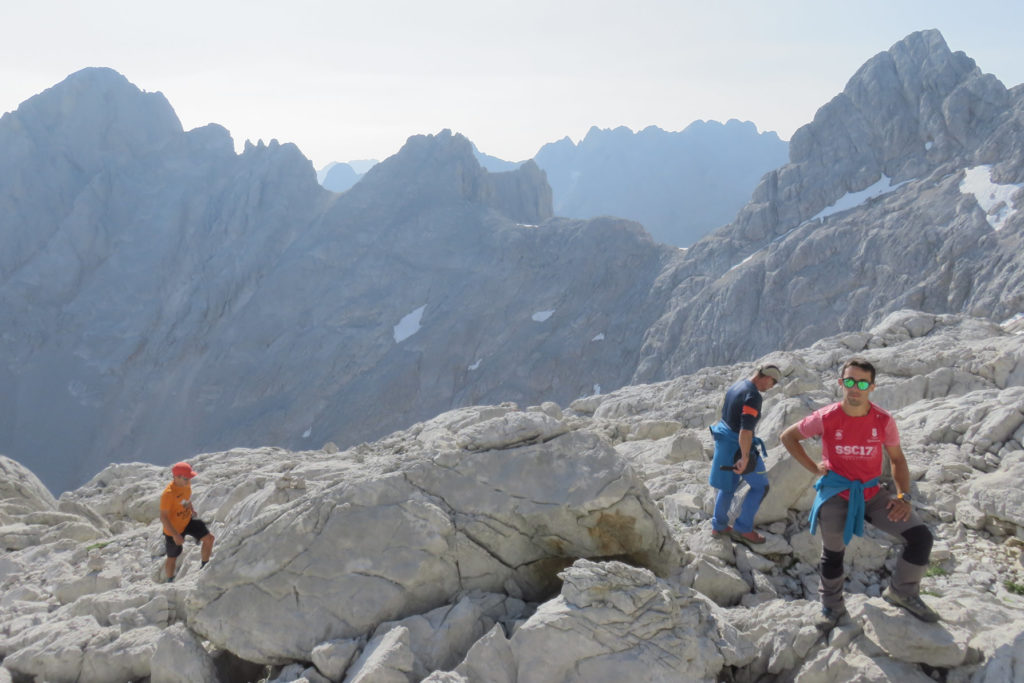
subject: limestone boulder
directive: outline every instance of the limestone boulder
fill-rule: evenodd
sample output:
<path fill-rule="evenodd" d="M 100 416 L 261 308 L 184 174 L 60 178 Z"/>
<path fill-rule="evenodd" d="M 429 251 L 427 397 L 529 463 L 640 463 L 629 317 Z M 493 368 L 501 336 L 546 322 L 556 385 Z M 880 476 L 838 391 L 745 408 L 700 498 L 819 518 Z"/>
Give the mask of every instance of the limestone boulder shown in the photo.
<path fill-rule="evenodd" d="M 1017 451 L 1003 459 L 998 471 L 992 472 L 973 479 L 966 487 L 965 502 L 969 501 L 972 507 L 983 514 L 1003 520 L 1024 528 L 1024 490 L 1020 485 L 1024 472 L 1024 451 Z M 963 517 L 971 517 L 966 511 Z M 958 518 L 961 516 L 958 506 Z"/>
<path fill-rule="evenodd" d="M 109 681 L 127 681 L 143 679 L 151 675 L 151 661 L 163 631 L 153 625 L 122 632 L 114 641 L 98 646 L 90 642 L 84 650 L 81 674 L 77 680 L 83 683 L 89 682 L 98 683 Z"/>
<path fill-rule="evenodd" d="M 862 622 L 866 637 L 893 659 L 913 663 L 922 663 L 937 667 L 956 667 L 964 663 L 968 653 L 970 633 L 942 622 L 931 624 L 920 622 L 903 610 L 892 606 L 880 599 L 876 598 L 863 601 L 849 607 L 851 617 Z"/>
<path fill-rule="evenodd" d="M 106 670 L 107 676 L 96 654 L 101 651 L 111 653 L 110 645 L 119 639 L 120 629 L 101 626 L 93 617 L 76 617 L 54 622 L 48 620 L 31 627 L 8 639 L 9 654 L 4 658 L 4 667 L 15 674 L 58 683 L 71 683 L 88 680 L 97 683 L 101 681 L 118 680 L 120 671 Z M 130 680 L 141 676 L 121 676 L 119 680 Z"/>
<path fill-rule="evenodd" d="M 707 559 L 701 559 L 695 563 L 695 576 L 693 582 L 693 588 L 720 605 L 726 606 L 738 604 L 743 596 L 751 591 L 751 587 L 743 578 L 738 571 L 730 566 Z"/>
<path fill-rule="evenodd" d="M 0 455 L 0 525 L 5 525 L 13 521 L 13 515 L 31 512 L 56 510 L 57 502 L 51 493 L 34 473 L 13 459 Z"/>
<path fill-rule="evenodd" d="M 755 524 L 763 524 L 787 518 L 788 510 L 806 508 L 800 502 L 814 496 L 813 483 L 817 477 L 802 466 L 783 449 L 777 449 L 772 451 L 772 461 L 768 466 L 768 476 L 770 487 L 755 517 Z M 820 445 L 812 441 L 803 441 L 804 448 L 815 461 L 820 461 Z"/>
<path fill-rule="evenodd" d="M 344 679 L 345 683 L 409 683 L 413 678 L 413 671 L 415 656 L 410 646 L 408 629 L 403 626 L 395 626 L 386 632 L 372 639 L 367 645 L 362 654 L 353 665 Z"/>
<path fill-rule="evenodd" d="M 1000 683 L 1004 681 L 1017 681 L 1024 677 L 1024 630 L 1017 630 L 1013 639 L 1001 645 L 992 654 L 972 679 L 972 683 Z"/>
<path fill-rule="evenodd" d="M 845 648 L 832 647 L 823 648 L 803 664 L 794 677 L 794 683 L 845 683 L 856 680 L 860 683 L 888 683 L 895 680 L 913 683 L 928 683 L 934 680 L 912 664 L 877 654 L 858 641 Z"/>
<path fill-rule="evenodd" d="M 535 412 L 514 412 L 469 426 L 459 431 L 455 441 L 458 447 L 470 450 L 484 450 L 506 448 L 527 442 L 546 441 L 566 432 L 568 428 L 565 423 L 541 411 Z"/>
<path fill-rule="evenodd" d="M 483 637 L 474 643 L 467 653 L 465 659 L 451 673 L 462 677 L 461 680 L 468 681 L 488 680 L 494 683 L 517 683 L 517 667 L 514 653 L 502 627 L 497 624 Z"/>
<path fill-rule="evenodd" d="M 516 630 L 509 643 L 519 681 L 579 681 L 616 680 L 677 681 L 714 681 L 725 660 L 712 640 L 718 635 L 709 609 L 702 601 L 687 593 L 677 594 L 649 571 L 614 562 L 597 563 L 580 560 L 561 573 L 564 583 L 559 597 L 542 605 L 534 615 Z"/>
<path fill-rule="evenodd" d="M 665 576 L 679 566 L 679 548 L 637 474 L 604 441 L 586 432 L 570 432 L 547 442 L 498 450 L 456 450 L 384 460 L 370 472 L 311 492 L 287 504 L 277 506 L 238 529 L 218 550 L 222 559 L 205 569 L 188 601 L 188 624 L 209 640 L 243 658 L 258 662 L 308 661 L 313 647 L 327 640 L 355 638 L 371 633 L 379 624 L 422 613 L 449 603 L 457 593 L 475 589 L 535 600 L 557 591 L 557 572 L 577 557 L 626 557 Z"/>
<path fill-rule="evenodd" d="M 747 640 L 754 643 L 755 654 L 747 669 L 753 680 L 764 674 L 777 674 L 795 669 L 804 659 L 820 636 L 820 632 L 813 626 L 813 620 L 820 610 L 820 604 L 801 600 L 791 602 L 783 600 L 771 600 L 750 608 L 737 608 L 730 612 L 729 620 L 732 627 Z"/>
<path fill-rule="evenodd" d="M 432 671 L 453 669 L 460 661 L 473 644 L 492 628 L 499 619 L 503 621 L 521 617 L 526 603 L 508 598 L 504 595 L 473 593 L 453 604 L 443 606 L 421 615 L 415 615 L 398 621 L 381 623 L 373 634 L 373 638 L 384 637 L 393 629 L 400 626 L 408 631 L 408 644 L 414 656 L 413 673 L 417 679 L 424 678 Z"/>
<path fill-rule="evenodd" d="M 331 681 L 341 681 L 353 660 L 361 651 L 365 643 L 355 639 L 338 639 L 319 644 L 313 650 L 311 654 L 311 660 L 318 671 L 326 678 Z"/>

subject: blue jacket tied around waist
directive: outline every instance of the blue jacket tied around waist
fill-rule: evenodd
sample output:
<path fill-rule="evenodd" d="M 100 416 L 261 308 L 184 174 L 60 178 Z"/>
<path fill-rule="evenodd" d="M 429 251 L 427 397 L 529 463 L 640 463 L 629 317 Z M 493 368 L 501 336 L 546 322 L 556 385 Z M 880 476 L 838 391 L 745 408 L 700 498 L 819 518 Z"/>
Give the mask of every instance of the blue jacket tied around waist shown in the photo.
<path fill-rule="evenodd" d="M 810 515 L 810 534 L 814 534 L 817 528 L 818 512 L 822 504 L 832 497 L 843 491 L 850 490 L 849 503 L 843 535 L 844 544 L 848 544 L 853 535 L 863 536 L 864 526 L 864 518 L 866 506 L 864 494 L 864 489 L 878 485 L 879 478 L 875 477 L 867 482 L 849 479 L 829 470 L 825 475 L 819 478 L 814 485 L 817 493 Z"/>
<path fill-rule="evenodd" d="M 722 470 L 721 467 L 735 465 L 734 456 L 739 448 L 739 434 L 731 429 L 724 421 L 720 420 L 709 428 L 715 442 L 715 448 L 711 471 L 709 478 L 709 484 L 716 488 L 731 491 L 737 486 L 740 476 L 729 470 Z M 763 441 L 757 437 L 753 437 L 750 457 L 759 459 L 753 471 L 761 474 L 765 472 L 764 460 L 766 456 L 766 451 Z"/>

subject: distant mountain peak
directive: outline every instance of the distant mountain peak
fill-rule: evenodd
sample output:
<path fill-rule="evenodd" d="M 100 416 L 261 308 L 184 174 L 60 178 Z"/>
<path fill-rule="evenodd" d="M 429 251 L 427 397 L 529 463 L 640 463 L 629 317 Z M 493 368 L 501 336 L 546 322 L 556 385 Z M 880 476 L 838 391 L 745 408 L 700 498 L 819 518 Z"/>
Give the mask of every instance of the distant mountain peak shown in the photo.
<path fill-rule="evenodd" d="M 755 124 L 734 119 L 724 124 L 716 121 L 695 121 L 676 133 L 651 125 L 636 133 L 624 125 L 609 130 L 592 126 L 578 145 L 567 138 L 543 146 L 534 159 L 546 173 L 554 193 L 556 214 L 583 219 L 609 214 L 641 222 L 655 240 L 677 246 L 688 246 L 712 230 L 731 221 L 748 200 L 762 175 L 787 161 L 787 145 L 774 133 L 758 133 Z"/>
<path fill-rule="evenodd" d="M 522 164 L 517 170 L 490 174 L 478 161 L 473 143 L 461 134 L 445 129 L 434 135 L 415 135 L 410 137 L 398 153 L 373 167 L 352 190 L 358 193 L 375 194 L 385 185 L 396 198 L 396 204 L 412 205 L 444 198 L 481 204 L 504 213 L 509 218 L 532 224 L 542 222 L 552 215 L 551 190 L 542 171 L 534 164 Z"/>
<path fill-rule="evenodd" d="M 843 91 L 816 111 L 813 121 L 796 130 L 790 142 L 790 164 L 765 177 L 734 225 L 745 240 L 761 241 L 773 239 L 811 217 L 847 193 L 866 189 L 885 175 L 895 182 L 924 177 L 948 161 L 963 163 L 981 141 L 988 137 L 1006 115 L 1010 95 L 1001 82 L 990 74 L 983 74 L 972 60 L 961 52 L 952 52 L 937 29 L 913 33 L 870 59 L 851 77 Z"/>
<path fill-rule="evenodd" d="M 45 135 L 59 134 L 64 129 L 75 128 L 78 121 L 83 128 L 94 122 L 93 117 L 105 121 L 111 135 L 130 135 L 142 132 L 160 138 L 180 134 L 182 127 L 173 109 L 162 93 L 148 93 L 141 90 L 120 73 L 108 67 L 89 67 L 71 74 L 61 82 L 22 103 L 13 114 L 31 120 L 25 121 Z"/>

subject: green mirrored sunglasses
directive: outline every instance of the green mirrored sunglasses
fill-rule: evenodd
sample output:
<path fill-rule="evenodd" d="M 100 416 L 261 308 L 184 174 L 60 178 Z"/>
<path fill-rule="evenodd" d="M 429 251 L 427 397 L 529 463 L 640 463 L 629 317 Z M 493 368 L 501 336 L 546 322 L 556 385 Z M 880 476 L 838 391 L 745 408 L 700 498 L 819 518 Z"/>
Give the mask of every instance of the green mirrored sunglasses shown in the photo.
<path fill-rule="evenodd" d="M 871 386 L 871 382 L 867 380 L 857 380 L 848 377 L 842 379 L 843 385 L 848 388 L 852 388 L 855 386 L 862 391 L 866 391 Z"/>

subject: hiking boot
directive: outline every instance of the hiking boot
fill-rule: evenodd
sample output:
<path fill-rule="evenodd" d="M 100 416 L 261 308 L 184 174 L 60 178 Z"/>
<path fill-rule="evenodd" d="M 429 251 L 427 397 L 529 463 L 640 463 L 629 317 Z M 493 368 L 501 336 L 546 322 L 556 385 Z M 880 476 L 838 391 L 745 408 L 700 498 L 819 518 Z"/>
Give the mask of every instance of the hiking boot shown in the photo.
<path fill-rule="evenodd" d="M 717 538 L 730 537 L 733 530 L 731 526 L 727 526 L 724 530 L 716 530 L 712 528 L 711 534 L 713 538 Z"/>
<path fill-rule="evenodd" d="M 917 595 L 911 596 L 904 596 L 893 591 L 891 587 L 887 587 L 882 595 L 883 599 L 887 602 L 898 607 L 905 609 L 920 620 L 930 623 L 939 622 L 940 616 L 933 610 Z"/>
<path fill-rule="evenodd" d="M 846 613 L 845 607 L 831 608 L 823 607 L 819 615 L 816 619 L 814 624 L 817 629 L 824 632 L 828 632 L 832 630 Z"/>
<path fill-rule="evenodd" d="M 174 578 L 173 576 L 171 577 L 167 577 L 165 581 L 165 583 L 172 583 L 174 582 Z"/>
<path fill-rule="evenodd" d="M 760 545 L 766 543 L 766 538 L 755 531 L 751 530 L 750 532 L 740 532 L 734 529 L 729 532 L 730 537 L 734 540 L 745 544 L 749 546 Z"/>

